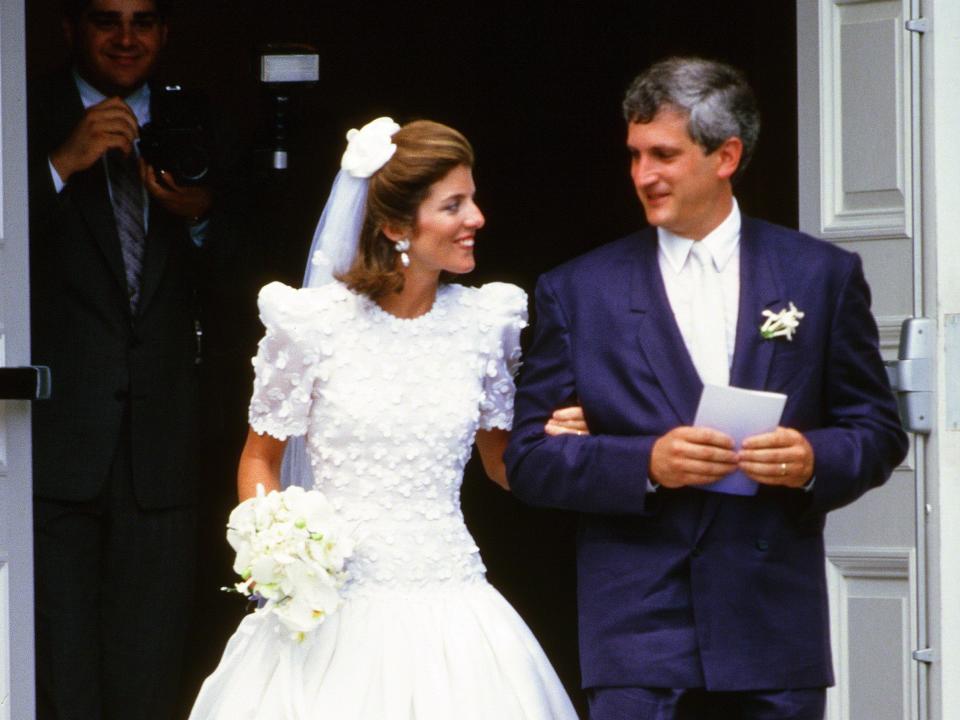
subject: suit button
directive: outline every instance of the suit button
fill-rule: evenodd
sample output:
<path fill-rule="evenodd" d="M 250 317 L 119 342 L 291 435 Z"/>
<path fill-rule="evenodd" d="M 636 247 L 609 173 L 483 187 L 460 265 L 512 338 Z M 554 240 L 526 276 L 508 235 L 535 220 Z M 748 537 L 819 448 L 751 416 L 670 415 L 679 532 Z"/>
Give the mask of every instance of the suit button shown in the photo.
<path fill-rule="evenodd" d="M 128 396 L 128 391 L 121 389 L 114 392 L 114 398 L 118 401 L 122 401 L 126 400 Z"/>
<path fill-rule="evenodd" d="M 757 539 L 755 543 L 757 550 L 763 551 L 767 551 L 769 548 L 769 544 L 767 540 L 763 539 Z"/>
<path fill-rule="evenodd" d="M 694 547 L 691 551 L 691 556 L 695 558 L 700 557 L 702 554 L 702 548 L 699 546 L 694 546 Z"/>

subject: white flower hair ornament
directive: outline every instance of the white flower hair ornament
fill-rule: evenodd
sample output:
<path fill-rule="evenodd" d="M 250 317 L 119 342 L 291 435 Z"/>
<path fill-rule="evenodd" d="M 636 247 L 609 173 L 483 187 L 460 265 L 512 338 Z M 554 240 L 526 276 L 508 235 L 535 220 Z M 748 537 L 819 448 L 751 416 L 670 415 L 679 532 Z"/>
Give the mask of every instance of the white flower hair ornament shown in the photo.
<path fill-rule="evenodd" d="M 804 317 L 804 312 L 800 311 L 791 300 L 787 307 L 776 313 L 770 310 L 764 310 L 762 314 L 766 319 L 760 327 L 760 333 L 763 338 L 768 340 L 783 337 L 790 342 L 799 325 L 799 321 Z"/>
<path fill-rule="evenodd" d="M 391 138 L 401 127 L 389 117 L 380 117 L 366 124 L 359 130 L 355 128 L 348 131 L 346 137 L 348 144 L 341 160 L 341 168 L 356 178 L 368 178 L 387 163 L 396 151 L 396 147 Z"/>

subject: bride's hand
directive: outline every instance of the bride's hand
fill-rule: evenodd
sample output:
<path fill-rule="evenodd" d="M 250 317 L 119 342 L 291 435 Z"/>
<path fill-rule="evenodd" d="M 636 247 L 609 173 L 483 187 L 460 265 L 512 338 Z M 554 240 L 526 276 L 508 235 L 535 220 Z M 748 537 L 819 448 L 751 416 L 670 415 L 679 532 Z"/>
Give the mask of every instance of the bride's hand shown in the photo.
<path fill-rule="evenodd" d="M 584 415 L 582 407 L 578 406 L 572 406 L 556 409 L 553 414 L 546 424 L 544 429 L 547 435 L 555 436 L 565 434 L 588 435 L 589 431 Z"/>

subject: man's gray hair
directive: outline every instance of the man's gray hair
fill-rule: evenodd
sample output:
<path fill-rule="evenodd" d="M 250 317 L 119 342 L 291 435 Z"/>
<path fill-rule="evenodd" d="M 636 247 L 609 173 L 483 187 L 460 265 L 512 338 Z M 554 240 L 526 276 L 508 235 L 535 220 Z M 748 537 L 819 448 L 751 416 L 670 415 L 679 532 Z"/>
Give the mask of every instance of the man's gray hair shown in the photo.
<path fill-rule="evenodd" d="M 750 162 L 759 135 L 760 119 L 755 97 L 742 72 L 732 66 L 716 61 L 692 57 L 673 57 L 655 63 L 634 79 L 627 91 L 623 103 L 623 114 L 627 122 L 648 123 L 663 109 L 671 109 L 688 116 L 688 132 L 692 140 L 702 147 L 707 154 L 712 153 L 731 137 L 738 137 L 743 145 L 742 158 L 733 179 L 738 180 Z"/>

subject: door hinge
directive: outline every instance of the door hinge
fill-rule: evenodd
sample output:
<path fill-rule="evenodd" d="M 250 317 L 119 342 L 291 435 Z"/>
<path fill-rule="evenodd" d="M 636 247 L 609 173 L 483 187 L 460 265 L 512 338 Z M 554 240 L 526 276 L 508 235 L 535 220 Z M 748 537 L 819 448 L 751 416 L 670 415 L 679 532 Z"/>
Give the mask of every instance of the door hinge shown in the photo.
<path fill-rule="evenodd" d="M 930 31 L 931 25 L 929 18 L 914 18 L 906 21 L 905 23 L 905 27 L 907 31 L 919 33 L 926 33 Z"/>
<path fill-rule="evenodd" d="M 923 649 L 913 651 L 912 656 L 913 660 L 926 664 L 930 664 L 934 662 L 934 652 L 932 648 L 925 648 Z"/>
<path fill-rule="evenodd" d="M 891 388 L 896 395 L 902 423 L 905 431 L 918 433 L 931 433 L 934 413 L 934 388 L 935 384 L 933 362 L 936 352 L 936 329 L 934 320 L 927 318 L 907 318 L 901 326 L 898 359 L 884 363 Z"/>

